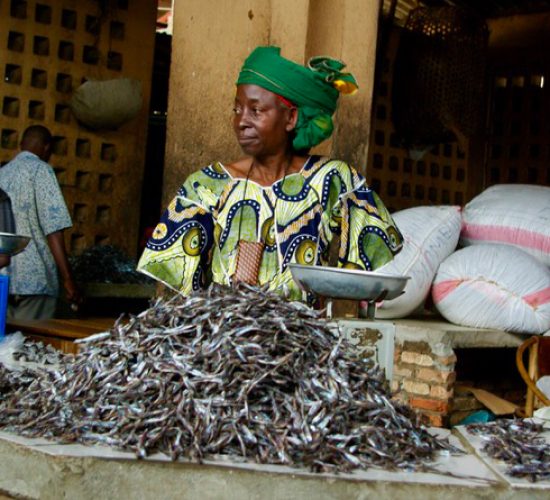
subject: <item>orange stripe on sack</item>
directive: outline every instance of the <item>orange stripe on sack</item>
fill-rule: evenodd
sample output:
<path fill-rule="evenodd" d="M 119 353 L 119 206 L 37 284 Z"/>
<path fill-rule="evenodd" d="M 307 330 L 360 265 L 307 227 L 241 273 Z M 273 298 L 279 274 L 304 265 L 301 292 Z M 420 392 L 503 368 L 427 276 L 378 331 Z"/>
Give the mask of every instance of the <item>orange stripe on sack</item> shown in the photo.
<path fill-rule="evenodd" d="M 550 302 L 550 286 L 544 289 L 530 294 L 523 297 L 523 300 L 533 307 L 536 307 Z"/>
<path fill-rule="evenodd" d="M 438 303 L 442 301 L 453 291 L 461 284 L 463 280 L 447 280 L 434 285 L 432 288 L 432 295 L 435 303 Z"/>

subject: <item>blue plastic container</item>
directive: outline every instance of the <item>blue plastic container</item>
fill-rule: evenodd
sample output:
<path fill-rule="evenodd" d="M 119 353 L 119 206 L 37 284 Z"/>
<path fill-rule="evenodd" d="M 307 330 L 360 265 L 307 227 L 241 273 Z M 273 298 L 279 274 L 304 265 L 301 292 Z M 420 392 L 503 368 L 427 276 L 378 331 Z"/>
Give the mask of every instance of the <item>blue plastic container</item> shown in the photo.
<path fill-rule="evenodd" d="M 9 288 L 9 276 L 4 275 L 0 275 L 0 338 L 4 337 L 5 333 L 6 320 Z"/>

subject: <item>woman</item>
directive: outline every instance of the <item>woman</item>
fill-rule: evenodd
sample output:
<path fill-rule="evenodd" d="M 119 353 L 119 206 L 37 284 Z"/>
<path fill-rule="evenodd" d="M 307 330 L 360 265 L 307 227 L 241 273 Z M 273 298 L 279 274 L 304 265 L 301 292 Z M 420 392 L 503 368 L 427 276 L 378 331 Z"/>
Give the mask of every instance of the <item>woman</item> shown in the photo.
<path fill-rule="evenodd" d="M 386 208 L 357 172 L 344 162 L 308 155 L 308 150 L 331 135 L 333 127 L 331 115 L 335 112 L 339 92 L 352 93 L 358 88 L 352 75 L 341 72 L 345 65 L 333 59 L 322 57 L 311 58 L 307 68 L 281 57 L 278 47 L 257 47 L 245 61 L 237 82 L 233 124 L 237 139 L 246 157 L 228 164 L 216 162 L 189 176 L 168 207 L 150 239 L 138 265 L 139 270 L 186 294 L 211 282 L 226 284 L 239 281 L 268 286 L 294 299 L 301 299 L 302 293 L 292 279 L 288 263 L 327 265 L 329 245 L 335 234 L 340 236 L 338 265 L 349 268 L 372 270 L 388 262 L 401 249 L 402 238 Z"/>

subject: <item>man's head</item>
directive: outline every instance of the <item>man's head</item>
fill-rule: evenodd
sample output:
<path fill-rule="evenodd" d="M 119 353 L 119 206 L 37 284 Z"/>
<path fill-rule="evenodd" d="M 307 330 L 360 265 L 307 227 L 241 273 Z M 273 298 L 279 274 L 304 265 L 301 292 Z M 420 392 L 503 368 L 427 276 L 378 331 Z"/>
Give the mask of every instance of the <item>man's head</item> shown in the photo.
<path fill-rule="evenodd" d="M 36 155 L 44 161 L 48 161 L 51 154 L 51 148 L 52 136 L 50 131 L 46 127 L 39 125 L 34 125 L 29 127 L 24 131 L 21 142 L 20 147 L 22 151 L 28 151 Z"/>

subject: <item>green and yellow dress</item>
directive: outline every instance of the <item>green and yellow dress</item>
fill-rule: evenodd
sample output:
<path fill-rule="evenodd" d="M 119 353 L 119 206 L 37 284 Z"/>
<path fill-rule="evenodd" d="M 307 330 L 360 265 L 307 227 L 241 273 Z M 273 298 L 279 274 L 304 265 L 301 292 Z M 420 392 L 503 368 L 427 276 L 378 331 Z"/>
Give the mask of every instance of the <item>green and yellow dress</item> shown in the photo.
<path fill-rule="evenodd" d="M 215 163 L 189 176 L 167 208 L 148 243 L 137 268 L 183 294 L 187 294 L 212 282 L 230 284 L 235 271 L 238 239 L 264 242 L 264 248 L 258 280 L 259 285 L 268 283 L 270 289 L 277 290 L 293 299 L 302 299 L 302 293 L 292 278 L 288 263 L 327 265 L 329 245 L 334 235 L 340 235 L 338 266 L 357 269 L 372 270 L 390 261 L 402 246 L 402 238 L 389 213 L 377 195 L 367 185 L 364 178 L 344 162 L 311 155 L 300 172 L 288 175 L 267 188 L 249 180 L 232 177 L 221 163 Z"/>

